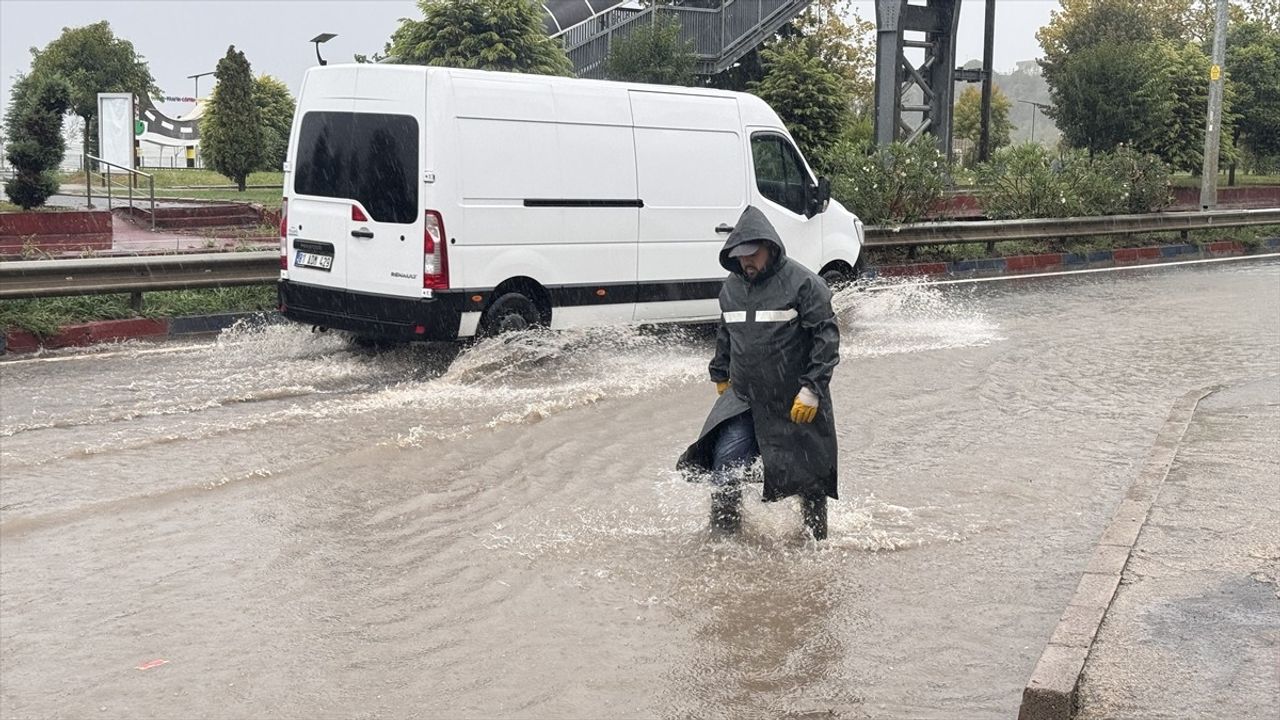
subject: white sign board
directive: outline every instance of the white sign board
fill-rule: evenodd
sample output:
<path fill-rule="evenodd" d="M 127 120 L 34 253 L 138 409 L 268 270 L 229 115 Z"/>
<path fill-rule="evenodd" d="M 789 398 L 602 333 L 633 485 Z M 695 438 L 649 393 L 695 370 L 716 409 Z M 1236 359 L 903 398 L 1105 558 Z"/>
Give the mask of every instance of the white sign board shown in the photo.
<path fill-rule="evenodd" d="M 98 93 L 99 144 L 97 156 L 106 161 L 125 168 L 134 168 L 134 128 L 135 124 L 134 99 L 131 93 Z"/>

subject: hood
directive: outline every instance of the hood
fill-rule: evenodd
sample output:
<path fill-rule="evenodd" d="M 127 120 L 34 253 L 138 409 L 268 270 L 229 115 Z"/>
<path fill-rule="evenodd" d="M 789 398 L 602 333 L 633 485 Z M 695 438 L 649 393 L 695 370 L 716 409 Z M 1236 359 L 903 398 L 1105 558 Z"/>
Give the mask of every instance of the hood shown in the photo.
<path fill-rule="evenodd" d="M 730 249 L 746 243 L 766 241 L 778 247 L 778 255 L 774 264 L 765 270 L 769 272 L 776 268 L 786 256 L 785 246 L 777 232 L 765 215 L 756 207 L 748 206 L 740 216 L 720 252 L 719 256 L 720 264 L 729 272 L 742 275 L 740 263 L 728 256 Z"/>

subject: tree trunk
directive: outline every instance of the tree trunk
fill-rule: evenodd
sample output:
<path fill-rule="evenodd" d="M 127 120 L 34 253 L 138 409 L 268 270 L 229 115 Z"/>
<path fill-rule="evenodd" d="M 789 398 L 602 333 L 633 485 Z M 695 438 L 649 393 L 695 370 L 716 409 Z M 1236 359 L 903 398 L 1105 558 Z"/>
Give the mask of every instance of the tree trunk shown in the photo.
<path fill-rule="evenodd" d="M 84 123 L 82 131 L 82 147 L 83 151 L 82 158 L 83 170 L 86 174 L 86 178 L 90 170 L 91 166 L 87 158 L 90 153 L 89 142 L 89 125 L 87 116 L 80 116 Z"/>
<path fill-rule="evenodd" d="M 237 178 L 238 192 L 244 192 L 246 189 L 247 176 L 242 175 Z"/>
<path fill-rule="evenodd" d="M 1228 186 L 1236 186 L 1235 177 L 1237 162 L 1234 156 L 1229 165 L 1228 178 Z M 1241 131 L 1240 127 L 1237 125 L 1233 130 L 1233 148 L 1236 148 L 1238 153 L 1240 135 Z"/>

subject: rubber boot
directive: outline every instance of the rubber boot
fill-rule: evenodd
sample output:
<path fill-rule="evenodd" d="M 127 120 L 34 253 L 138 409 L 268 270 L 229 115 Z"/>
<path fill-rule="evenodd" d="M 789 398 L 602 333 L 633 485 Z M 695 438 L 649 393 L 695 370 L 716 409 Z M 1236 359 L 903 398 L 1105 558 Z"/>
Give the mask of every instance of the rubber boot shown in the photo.
<path fill-rule="evenodd" d="M 816 541 L 826 540 L 828 527 L 827 518 L 827 499 L 824 495 L 815 498 L 807 497 L 802 498 L 802 514 L 804 525 Z"/>
<path fill-rule="evenodd" d="M 714 489 L 711 496 L 710 527 L 713 536 L 722 536 L 734 534 L 739 531 L 741 523 L 741 487 L 734 486 Z"/>

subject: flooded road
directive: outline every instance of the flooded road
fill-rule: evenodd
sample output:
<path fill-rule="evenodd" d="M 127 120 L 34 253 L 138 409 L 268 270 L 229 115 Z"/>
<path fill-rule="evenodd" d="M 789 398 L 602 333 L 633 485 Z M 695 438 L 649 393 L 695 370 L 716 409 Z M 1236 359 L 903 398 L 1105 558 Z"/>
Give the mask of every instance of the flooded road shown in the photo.
<path fill-rule="evenodd" d="M 445 717 L 1006 718 L 1016 715 L 1021 690 L 1104 527 L 1175 399 L 1191 388 L 1280 374 L 1280 263 L 1264 260 L 974 285 L 892 287 L 837 295 L 844 338 L 833 387 L 840 435 L 842 500 L 832 503 L 830 541 L 806 542 L 794 501 L 763 505 L 751 485 L 742 537 L 721 543 L 707 539 L 707 490 L 672 473 L 674 460 L 697 432 L 715 396 L 705 371 L 712 344 L 706 332 L 617 328 L 525 336 L 465 348 L 413 348 L 377 354 L 349 350 L 341 338 L 291 326 L 244 327 L 205 342 L 114 347 L 0 363 L 0 713 L 5 717 Z"/>

